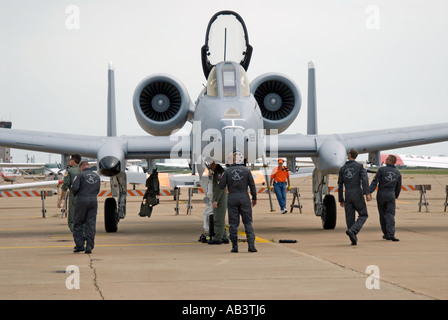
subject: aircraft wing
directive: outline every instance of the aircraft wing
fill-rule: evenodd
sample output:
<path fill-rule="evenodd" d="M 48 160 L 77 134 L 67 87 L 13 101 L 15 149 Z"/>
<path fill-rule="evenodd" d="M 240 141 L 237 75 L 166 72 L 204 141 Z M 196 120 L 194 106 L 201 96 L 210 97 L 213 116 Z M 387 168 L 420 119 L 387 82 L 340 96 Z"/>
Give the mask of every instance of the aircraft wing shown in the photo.
<path fill-rule="evenodd" d="M 315 135 L 303 135 L 299 134 L 291 135 L 278 135 L 278 140 L 267 138 L 268 150 L 278 150 L 278 157 L 286 157 L 290 156 L 299 157 L 310 156 L 319 170 L 324 174 L 334 173 L 338 173 L 339 169 L 346 161 L 346 154 L 350 148 L 354 148 L 360 153 L 378 152 L 382 150 L 401 148 L 439 142 L 448 141 L 448 123 L 441 123 L 439 124 L 427 125 L 390 129 L 356 132 L 343 134 Z"/>
<path fill-rule="evenodd" d="M 56 133 L 24 130 L 10 129 L 0 129 L 0 145 L 14 148 L 53 153 L 67 154 L 80 153 L 88 157 L 95 157 L 98 149 L 105 142 L 104 140 L 108 137 L 100 137 L 81 135 L 76 135 Z"/>
<path fill-rule="evenodd" d="M 425 125 L 418 126 L 390 129 L 343 134 L 339 135 L 340 139 L 348 147 L 356 149 L 361 153 L 365 153 L 382 150 L 394 149 L 419 145 L 447 141 L 448 139 L 448 123 L 443 123 L 439 124 Z"/>
<path fill-rule="evenodd" d="M 41 168 L 45 166 L 45 163 L 2 163 L 4 162 L 0 163 L 0 168 L 15 168 L 26 169 Z"/>
<path fill-rule="evenodd" d="M 0 188 L 0 192 L 3 191 L 11 191 L 20 189 L 33 188 L 55 187 L 56 187 L 64 181 L 60 180 L 52 180 L 50 181 L 33 182 L 29 183 L 23 183 L 8 185 L 1 185 Z"/>
<path fill-rule="evenodd" d="M 45 132 L 11 129 L 0 129 L 0 145 L 14 148 L 53 153 L 66 154 L 78 153 L 85 157 L 101 159 L 101 153 L 109 155 L 115 155 L 120 159 L 149 158 L 170 158 L 171 151 L 185 148 L 181 150 L 189 150 L 189 145 L 190 139 L 180 139 L 179 137 L 161 136 L 97 136 Z M 189 152 L 187 152 L 184 157 L 189 158 Z"/>

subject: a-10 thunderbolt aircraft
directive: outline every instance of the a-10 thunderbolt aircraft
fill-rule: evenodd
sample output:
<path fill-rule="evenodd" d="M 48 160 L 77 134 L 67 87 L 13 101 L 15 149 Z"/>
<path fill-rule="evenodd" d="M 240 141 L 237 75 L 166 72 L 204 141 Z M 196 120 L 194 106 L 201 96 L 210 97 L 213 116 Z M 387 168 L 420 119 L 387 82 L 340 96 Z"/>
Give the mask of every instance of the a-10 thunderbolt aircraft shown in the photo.
<path fill-rule="evenodd" d="M 369 153 L 369 160 L 379 165 L 381 150 L 392 149 L 439 142 L 448 140 L 448 123 L 342 134 L 319 135 L 317 131 L 315 69 L 311 61 L 308 66 L 308 95 L 307 134 L 280 134 L 292 124 L 301 109 L 301 93 L 294 81 L 280 73 L 266 73 L 249 82 L 247 72 L 253 52 L 244 21 L 236 12 L 222 11 L 215 14 L 208 24 L 204 45 L 201 49 L 202 65 L 207 84 L 193 104 L 184 85 L 175 77 L 165 74 L 154 74 L 141 81 L 136 87 L 133 98 L 135 116 L 140 126 L 152 136 L 116 136 L 114 70 L 109 67 L 108 118 L 108 136 L 91 136 L 6 129 L 0 129 L 0 145 L 14 148 L 65 154 L 79 153 L 83 156 L 98 159 L 99 174 L 111 177 L 112 197 L 105 200 L 105 224 L 107 232 L 117 232 L 119 220 L 124 218 L 126 213 L 126 159 L 158 159 L 162 158 L 189 159 L 193 165 L 193 172 L 201 175 L 206 165 L 211 162 L 228 163 L 228 157 L 236 151 L 241 162 L 254 163 L 256 159 L 286 157 L 294 163 L 294 157 L 312 157 L 315 167 L 313 177 L 314 213 L 322 219 L 324 229 L 333 229 L 336 223 L 336 199 L 328 192 L 328 175 L 337 173 L 346 160 L 347 151 L 353 147 L 361 153 Z M 182 127 L 188 121 L 192 123 L 192 131 L 185 135 L 172 135 L 173 131 Z M 227 43 L 240 45 L 241 49 L 236 57 L 229 58 Z"/>

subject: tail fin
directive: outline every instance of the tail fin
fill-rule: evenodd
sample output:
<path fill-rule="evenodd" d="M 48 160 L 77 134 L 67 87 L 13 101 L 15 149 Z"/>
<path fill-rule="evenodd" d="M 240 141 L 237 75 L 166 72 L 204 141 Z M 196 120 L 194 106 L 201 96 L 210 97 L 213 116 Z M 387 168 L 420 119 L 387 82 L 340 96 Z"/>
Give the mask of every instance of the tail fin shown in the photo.
<path fill-rule="evenodd" d="M 318 133 L 317 120 L 317 116 L 316 93 L 316 84 L 315 71 L 314 62 L 310 61 L 308 64 L 308 96 L 307 100 L 308 105 L 307 116 L 307 135 L 315 135 Z"/>
<path fill-rule="evenodd" d="M 112 62 L 109 62 L 108 77 L 108 88 L 107 111 L 107 136 L 116 136 L 116 120 L 115 99 L 115 94 L 114 71 L 114 67 Z"/>

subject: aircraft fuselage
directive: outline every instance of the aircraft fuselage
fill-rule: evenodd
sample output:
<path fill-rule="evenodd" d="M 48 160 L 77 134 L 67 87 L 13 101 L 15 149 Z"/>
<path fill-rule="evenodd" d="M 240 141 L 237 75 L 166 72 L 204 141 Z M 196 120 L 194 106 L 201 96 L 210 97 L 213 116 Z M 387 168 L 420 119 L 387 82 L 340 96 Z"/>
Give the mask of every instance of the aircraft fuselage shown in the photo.
<path fill-rule="evenodd" d="M 263 118 L 259 106 L 250 91 L 249 82 L 243 68 L 235 62 L 220 62 L 211 72 L 208 79 L 207 87 L 198 99 L 193 118 L 193 139 L 195 145 L 199 145 L 203 159 L 205 159 L 228 163 L 230 155 L 236 150 L 241 152 L 247 162 L 253 162 L 264 154 L 264 135 Z M 195 157 L 199 156 L 198 152 L 194 151 Z"/>

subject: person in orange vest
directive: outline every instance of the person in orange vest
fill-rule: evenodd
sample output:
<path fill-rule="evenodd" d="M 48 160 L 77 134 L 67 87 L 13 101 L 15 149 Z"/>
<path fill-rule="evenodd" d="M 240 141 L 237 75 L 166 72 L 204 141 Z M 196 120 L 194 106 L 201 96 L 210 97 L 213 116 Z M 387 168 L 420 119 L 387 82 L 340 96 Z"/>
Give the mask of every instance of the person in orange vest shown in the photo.
<path fill-rule="evenodd" d="M 288 168 L 283 166 L 283 159 L 278 159 L 278 167 L 273 168 L 271 175 L 270 184 L 269 183 L 270 189 L 273 183 L 275 193 L 281 210 L 282 215 L 283 214 L 287 213 L 286 204 L 286 191 L 291 189 L 290 185 L 289 172 Z"/>

